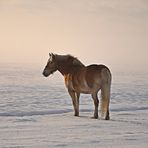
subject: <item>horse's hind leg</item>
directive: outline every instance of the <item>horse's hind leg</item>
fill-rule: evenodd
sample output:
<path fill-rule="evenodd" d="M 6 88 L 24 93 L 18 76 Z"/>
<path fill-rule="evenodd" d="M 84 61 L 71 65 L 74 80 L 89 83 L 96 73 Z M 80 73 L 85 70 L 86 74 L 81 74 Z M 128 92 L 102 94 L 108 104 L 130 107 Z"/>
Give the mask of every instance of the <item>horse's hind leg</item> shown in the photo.
<path fill-rule="evenodd" d="M 72 101 L 74 109 L 74 114 L 75 116 L 79 116 L 79 99 L 80 93 L 77 93 L 73 91 L 69 90 L 68 91 L 72 99 Z"/>
<path fill-rule="evenodd" d="M 94 111 L 94 118 L 97 119 L 98 117 L 98 110 L 99 102 L 98 98 L 97 93 L 93 93 L 95 94 L 92 94 L 92 97 L 94 101 L 95 110 Z"/>
<path fill-rule="evenodd" d="M 106 86 L 104 85 L 101 89 L 101 97 L 102 95 L 101 104 L 101 119 L 109 120 L 110 119 L 109 114 L 109 108 L 110 94 L 110 86 Z"/>

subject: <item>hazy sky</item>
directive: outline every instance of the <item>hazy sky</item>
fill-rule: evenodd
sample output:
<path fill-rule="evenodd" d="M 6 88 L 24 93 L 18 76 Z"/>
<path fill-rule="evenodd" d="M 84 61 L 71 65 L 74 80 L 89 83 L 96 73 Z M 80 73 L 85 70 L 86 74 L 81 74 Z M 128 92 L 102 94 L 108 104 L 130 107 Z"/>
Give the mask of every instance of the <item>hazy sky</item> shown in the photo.
<path fill-rule="evenodd" d="M 36 63 L 45 65 L 50 51 L 59 54 L 71 54 L 78 57 L 84 64 L 97 63 L 103 63 L 115 70 L 139 70 L 148 71 L 148 0 L 0 0 L 0 63 Z"/>

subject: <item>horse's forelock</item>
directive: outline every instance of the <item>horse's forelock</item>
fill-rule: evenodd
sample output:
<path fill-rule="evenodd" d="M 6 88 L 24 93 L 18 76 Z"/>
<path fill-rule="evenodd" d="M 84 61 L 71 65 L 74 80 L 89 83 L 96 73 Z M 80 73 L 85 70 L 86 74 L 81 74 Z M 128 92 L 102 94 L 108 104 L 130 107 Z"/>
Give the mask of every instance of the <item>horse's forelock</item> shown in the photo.
<path fill-rule="evenodd" d="M 55 58 L 55 54 L 51 53 L 49 53 L 49 57 L 48 62 L 53 62 L 53 61 Z"/>

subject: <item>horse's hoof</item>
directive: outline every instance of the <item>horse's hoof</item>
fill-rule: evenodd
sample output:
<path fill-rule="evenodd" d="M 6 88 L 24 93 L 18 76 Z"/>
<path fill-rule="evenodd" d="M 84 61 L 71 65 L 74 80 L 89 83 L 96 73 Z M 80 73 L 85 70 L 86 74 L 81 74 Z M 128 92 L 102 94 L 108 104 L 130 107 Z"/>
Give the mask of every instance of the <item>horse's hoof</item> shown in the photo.
<path fill-rule="evenodd" d="M 108 116 L 106 116 L 105 120 L 110 120 L 110 117 Z"/>
<path fill-rule="evenodd" d="M 98 119 L 98 117 L 93 117 L 95 116 L 91 117 L 91 119 Z"/>
<path fill-rule="evenodd" d="M 80 115 L 78 114 L 74 114 L 74 116 L 78 117 Z"/>
<path fill-rule="evenodd" d="M 110 120 L 110 117 L 104 117 L 106 118 L 99 117 L 99 120 Z"/>

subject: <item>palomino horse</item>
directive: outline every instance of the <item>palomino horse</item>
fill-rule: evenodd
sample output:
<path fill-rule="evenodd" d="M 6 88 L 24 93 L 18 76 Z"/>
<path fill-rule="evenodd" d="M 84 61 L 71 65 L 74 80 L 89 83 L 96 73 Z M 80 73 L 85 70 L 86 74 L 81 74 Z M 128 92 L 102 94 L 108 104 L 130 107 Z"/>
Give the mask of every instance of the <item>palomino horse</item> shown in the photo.
<path fill-rule="evenodd" d="M 65 84 L 68 90 L 70 96 L 71 96 L 74 108 L 74 114 L 75 116 L 79 116 L 79 101 L 80 93 L 91 94 L 92 97 L 94 101 L 95 110 L 94 111 L 94 118 L 98 118 L 98 110 L 99 102 L 97 94 L 100 89 L 101 91 L 101 97 L 102 95 L 101 104 L 101 119 L 109 120 L 109 106 L 110 98 L 111 78 L 111 74 L 109 69 L 104 65 L 92 65 L 86 66 L 83 64 L 76 58 L 70 55 L 59 55 L 51 53 L 50 55 L 49 53 L 49 59 L 45 68 L 42 74 L 46 77 L 58 70 L 64 77 L 65 79 Z"/>

